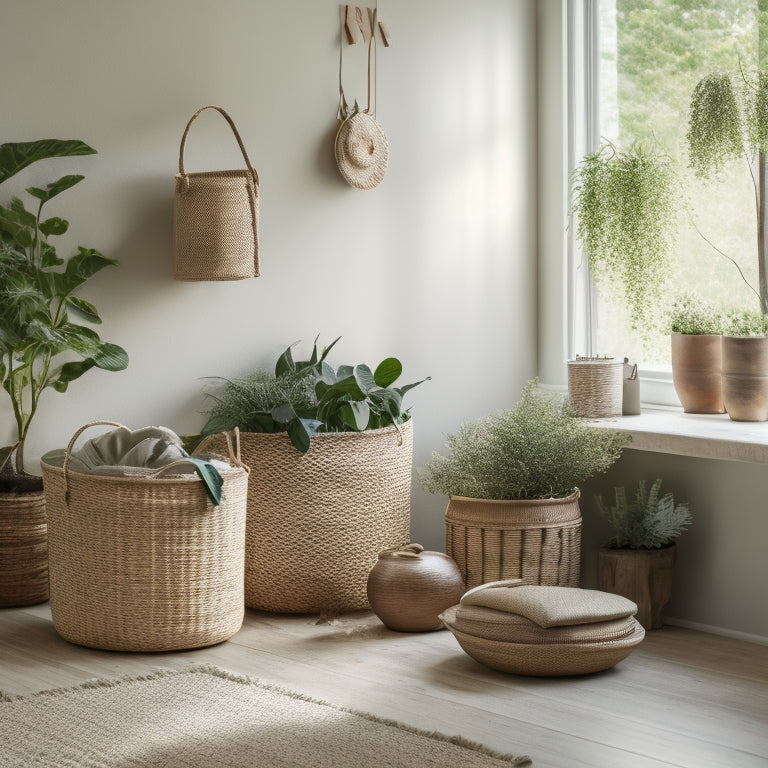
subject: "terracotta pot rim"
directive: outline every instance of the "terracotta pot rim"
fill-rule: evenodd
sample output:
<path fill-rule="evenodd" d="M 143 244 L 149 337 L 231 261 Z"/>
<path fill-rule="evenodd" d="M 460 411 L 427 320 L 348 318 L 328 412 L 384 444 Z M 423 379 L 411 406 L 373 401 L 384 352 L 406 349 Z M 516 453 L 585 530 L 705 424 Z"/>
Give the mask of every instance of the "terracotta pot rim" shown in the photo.
<path fill-rule="evenodd" d="M 722 338 L 725 334 L 700 334 L 692 333 L 690 334 L 678 332 L 672 332 L 671 336 L 679 337 L 694 338 L 705 338 L 709 339 L 718 338 Z"/>
<path fill-rule="evenodd" d="M 533 506 L 543 504 L 551 505 L 554 504 L 568 504 L 580 498 L 580 490 L 574 487 L 574 491 L 569 495 L 565 497 L 557 497 L 530 499 L 488 499 L 473 497 L 467 497 L 459 495 L 449 494 L 449 498 L 453 500 L 462 501 L 477 502 L 485 504 L 502 505 L 507 505 L 511 503 L 519 505 L 529 505 Z"/>
<path fill-rule="evenodd" d="M 672 542 L 672 543 L 656 548 L 635 548 L 635 549 L 627 547 L 613 547 L 601 546 L 599 549 L 600 552 L 620 552 L 643 553 L 649 553 L 647 554 L 668 550 L 676 547 L 677 542 Z"/>

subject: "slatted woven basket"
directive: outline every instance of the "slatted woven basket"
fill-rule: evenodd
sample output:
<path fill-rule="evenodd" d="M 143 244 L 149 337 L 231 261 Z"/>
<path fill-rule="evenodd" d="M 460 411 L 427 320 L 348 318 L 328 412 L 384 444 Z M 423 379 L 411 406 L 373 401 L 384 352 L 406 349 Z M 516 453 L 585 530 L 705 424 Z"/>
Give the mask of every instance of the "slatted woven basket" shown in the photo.
<path fill-rule="evenodd" d="M 581 515 L 578 502 L 580 493 L 577 489 L 570 496 L 560 499 L 524 500 L 490 500 L 451 496 L 446 511 L 446 551 L 457 563 L 464 578 L 467 589 L 492 581 L 521 578 L 524 583 L 551 586 L 578 586 L 580 574 L 581 540 Z"/>
<path fill-rule="evenodd" d="M 143 477 L 95 475 L 73 471 L 66 466 L 76 438 L 92 423 L 78 431 L 69 443 L 62 468 L 42 462 L 49 529 L 51 611 L 55 629 L 65 640 L 88 647 L 122 651 L 164 651 L 206 646 L 226 640 L 240 629 L 244 615 L 243 592 L 244 544 L 248 473 L 237 456 L 230 456 L 231 469 L 219 470 L 224 481 L 221 504 L 214 506 L 197 474 Z"/>
<path fill-rule="evenodd" d="M 318 613 L 333 614 L 368 608 L 367 577 L 381 550 L 398 548 L 410 541 L 410 495 L 412 468 L 413 428 L 411 419 L 397 428 L 313 435 L 309 451 L 303 455 L 291 444 L 286 434 L 241 433 L 242 458 L 250 467 L 246 536 L 245 601 L 250 608 L 283 613 Z M 200 448 L 211 448 L 210 442 Z"/>
<path fill-rule="evenodd" d="M 48 551 L 44 491 L 20 493 L 0 493 L 0 607 L 27 605 L 43 602 L 48 599 Z"/>

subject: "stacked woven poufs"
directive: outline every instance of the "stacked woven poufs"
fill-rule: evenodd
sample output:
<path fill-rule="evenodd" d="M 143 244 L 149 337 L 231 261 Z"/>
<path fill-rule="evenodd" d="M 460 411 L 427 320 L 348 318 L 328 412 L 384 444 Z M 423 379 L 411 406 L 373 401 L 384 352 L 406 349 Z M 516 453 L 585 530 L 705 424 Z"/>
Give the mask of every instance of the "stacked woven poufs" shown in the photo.
<path fill-rule="evenodd" d="M 631 600 L 610 593 L 568 587 L 524 585 L 520 579 L 484 584 L 464 594 L 460 603 L 441 614 L 441 620 L 453 634 L 465 652 L 482 664 L 500 671 L 531 676 L 559 676 L 585 674 L 607 669 L 624 659 L 645 636 L 644 630 L 634 617 L 638 607 Z"/>

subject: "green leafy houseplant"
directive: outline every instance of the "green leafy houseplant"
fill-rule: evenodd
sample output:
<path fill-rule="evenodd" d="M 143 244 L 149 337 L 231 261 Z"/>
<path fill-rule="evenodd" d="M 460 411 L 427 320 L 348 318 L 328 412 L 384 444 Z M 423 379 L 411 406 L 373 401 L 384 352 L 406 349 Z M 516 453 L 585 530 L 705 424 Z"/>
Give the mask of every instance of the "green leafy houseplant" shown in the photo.
<path fill-rule="evenodd" d="M 724 323 L 724 313 L 712 304 L 691 293 L 686 293 L 679 296 L 674 300 L 670 313 L 670 332 L 688 335 L 719 335 L 723 333 Z"/>
<path fill-rule="evenodd" d="M 461 425 L 455 433 L 445 436 L 451 455 L 445 456 L 435 452 L 430 462 L 420 470 L 420 480 L 427 492 L 484 499 L 537 499 L 566 497 L 589 478 L 608 469 L 617 459 L 630 438 L 626 434 L 593 427 L 573 415 L 568 404 L 544 392 L 535 380 L 527 383 L 520 400 L 512 409 L 504 410 L 474 422 Z"/>
<path fill-rule="evenodd" d="M 655 479 L 649 490 L 645 481 L 640 481 L 636 487 L 633 501 L 628 501 L 626 489 L 622 487 L 614 488 L 615 504 L 609 508 L 604 505 L 602 498 L 598 498 L 598 507 L 611 523 L 614 535 L 604 546 L 611 549 L 658 549 L 672 544 L 691 524 L 692 517 L 687 503 L 675 504 L 673 492 L 661 493 L 662 479 Z"/>
<path fill-rule="evenodd" d="M 128 364 L 128 354 L 119 346 L 103 341 L 90 326 L 102 322 L 93 303 L 76 295 L 76 291 L 91 277 L 105 267 L 118 264 L 94 249 L 81 247 L 66 261 L 58 256 L 51 239 L 68 231 L 68 222 L 56 216 L 44 219 L 43 210 L 49 201 L 84 179 L 83 175 L 66 175 L 42 188 L 30 187 L 25 190 L 36 201 L 36 209 L 28 210 L 20 197 L 14 195 L 6 206 L 0 205 L 0 380 L 11 401 L 17 428 L 18 444 L 2 450 L 0 462 L 10 485 L 15 488 L 24 482 L 23 446 L 43 391 L 48 388 L 64 393 L 72 382 L 94 367 L 112 371 L 123 370 Z M 78 140 L 50 140 L 16 143 L 0 145 L 0 185 L 30 165 L 45 159 L 93 154 L 95 150 Z M 73 322 L 72 315 L 85 320 L 88 326 Z M 39 479 L 26 478 L 28 483 L 39 483 Z"/>
<path fill-rule="evenodd" d="M 768 335 L 768 316 L 757 311 L 745 310 L 740 311 L 732 310 L 726 314 L 723 323 L 723 331 L 724 335 L 737 337 L 763 337 Z"/>
<path fill-rule="evenodd" d="M 226 380 L 222 393 L 211 396 L 216 400 L 201 434 L 205 436 L 238 427 L 243 431 L 258 432 L 287 432 L 292 444 L 304 454 L 310 449 L 312 435 L 325 432 L 361 431 L 399 425 L 410 418 L 409 410 L 403 410 L 403 396 L 410 390 L 427 379 L 399 387 L 392 386 L 402 374 L 402 365 L 396 357 L 385 358 L 373 371 L 365 364 L 342 365 L 335 369 L 325 359 L 340 337 L 320 352 L 315 339 L 310 359 L 301 361 L 294 361 L 291 344 L 279 357 L 273 374 L 258 372 L 249 377 Z"/>
<path fill-rule="evenodd" d="M 670 159 L 642 142 L 634 142 L 628 150 L 621 151 L 611 143 L 605 143 L 596 151 L 586 156 L 572 174 L 572 212 L 576 214 L 576 236 L 584 246 L 590 269 L 598 284 L 618 290 L 629 308 L 632 327 L 646 338 L 657 323 L 657 311 L 670 268 L 670 257 L 675 238 L 678 214 L 678 198 L 674 171 Z"/>

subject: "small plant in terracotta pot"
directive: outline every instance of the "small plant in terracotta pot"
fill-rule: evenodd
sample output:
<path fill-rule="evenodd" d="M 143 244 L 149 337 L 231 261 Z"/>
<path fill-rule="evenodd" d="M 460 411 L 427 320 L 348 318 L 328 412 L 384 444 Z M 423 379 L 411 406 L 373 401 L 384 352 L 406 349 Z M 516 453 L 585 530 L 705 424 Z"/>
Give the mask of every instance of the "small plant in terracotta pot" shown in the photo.
<path fill-rule="evenodd" d="M 622 595 L 638 604 L 637 620 L 647 629 L 659 628 L 662 624 L 662 610 L 670 599 L 676 550 L 676 539 L 691 525 L 692 517 L 687 503 L 676 504 L 672 492 L 662 493 L 662 479 L 658 478 L 648 487 L 643 479 L 636 486 L 633 499 L 629 501 L 625 487 L 614 488 L 614 505 L 606 507 L 601 498 L 597 499 L 598 507 L 611 523 L 613 535 L 600 551 L 598 577 L 601 590 Z"/>
<path fill-rule="evenodd" d="M 721 379 L 721 336 L 723 329 L 723 312 L 692 293 L 680 295 L 674 302 L 670 312 L 671 354 L 673 382 L 677 394 L 686 413 L 715 414 L 724 413 Z"/>
<path fill-rule="evenodd" d="M 768 338 L 766 334 L 768 330 L 768 316 L 754 311 L 730 312 L 726 320 L 722 342 L 722 380 L 724 407 L 733 421 L 768 421 Z"/>

